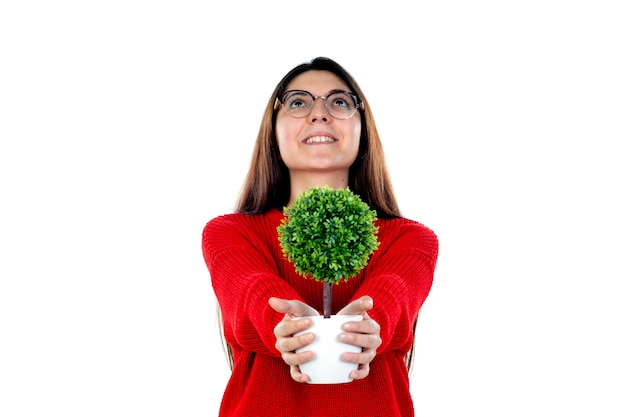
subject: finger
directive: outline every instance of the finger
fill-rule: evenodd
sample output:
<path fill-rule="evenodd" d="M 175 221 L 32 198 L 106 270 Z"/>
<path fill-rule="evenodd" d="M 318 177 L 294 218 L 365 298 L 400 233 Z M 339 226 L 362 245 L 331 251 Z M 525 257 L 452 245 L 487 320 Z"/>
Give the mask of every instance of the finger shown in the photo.
<path fill-rule="evenodd" d="M 291 366 L 297 366 L 310 361 L 315 357 L 312 351 L 304 351 L 299 353 L 290 352 L 286 352 L 282 354 L 282 358 L 285 363 Z"/>
<path fill-rule="evenodd" d="M 354 321 L 345 323 L 342 327 L 343 330 L 347 332 L 366 334 L 371 334 L 380 335 L 380 325 L 375 321 L 371 319 L 367 313 L 364 313 L 364 319 L 361 321 Z"/>
<path fill-rule="evenodd" d="M 347 362 L 356 363 L 362 365 L 368 364 L 373 360 L 376 355 L 376 349 L 364 349 L 361 353 L 349 352 L 343 353 L 341 356 L 342 360 Z"/>
<path fill-rule="evenodd" d="M 293 317 L 299 317 L 315 315 L 320 315 L 317 311 L 303 302 L 296 300 L 288 300 L 282 299 L 275 297 L 271 297 L 268 302 L 272 308 L 276 311 L 280 313 L 288 314 Z"/>
<path fill-rule="evenodd" d="M 362 364 L 364 365 L 360 365 L 358 369 L 354 371 L 351 371 L 350 376 L 353 380 L 356 380 L 363 379 L 369 375 L 369 373 L 370 369 L 369 364 Z"/>
<path fill-rule="evenodd" d="M 373 299 L 368 296 L 363 296 L 358 299 L 353 301 L 337 313 L 344 315 L 359 315 L 373 308 Z"/>
<path fill-rule="evenodd" d="M 290 307 L 288 301 L 288 300 L 283 299 L 275 297 L 271 297 L 268 301 L 271 307 L 277 312 L 282 313 L 286 313 Z"/>
<path fill-rule="evenodd" d="M 294 320 L 290 318 L 287 314 L 284 319 L 274 328 L 274 333 L 277 338 L 286 337 L 291 337 L 296 333 L 301 332 L 306 330 L 312 326 L 312 321 L 307 318 L 298 319 Z"/>
<path fill-rule="evenodd" d="M 290 369 L 290 374 L 293 379 L 297 382 L 303 383 L 308 381 L 309 379 L 308 375 L 301 373 L 299 367 L 297 366 L 291 366 Z"/>
<path fill-rule="evenodd" d="M 304 348 L 315 340 L 315 335 L 312 333 L 306 333 L 301 335 L 293 337 L 277 337 L 277 340 L 275 346 L 278 351 L 282 353 L 294 352 L 296 350 Z"/>
<path fill-rule="evenodd" d="M 347 333 L 342 333 L 340 336 L 340 340 L 345 343 L 365 349 L 377 349 L 381 345 L 382 341 L 378 334 L 369 334 Z"/>

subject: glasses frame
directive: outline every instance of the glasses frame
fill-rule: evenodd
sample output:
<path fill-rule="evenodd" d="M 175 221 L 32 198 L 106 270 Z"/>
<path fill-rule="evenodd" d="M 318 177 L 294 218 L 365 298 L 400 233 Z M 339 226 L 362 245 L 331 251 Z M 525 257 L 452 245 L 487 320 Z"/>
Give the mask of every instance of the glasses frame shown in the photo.
<path fill-rule="evenodd" d="M 276 110 L 280 105 L 288 116 L 296 118 L 304 118 L 309 116 L 313 110 L 314 105 L 316 100 L 319 98 L 324 100 L 324 107 L 330 116 L 339 120 L 345 120 L 351 118 L 356 113 L 358 109 L 364 110 L 364 105 L 363 101 L 359 99 L 357 95 L 343 90 L 338 89 L 330 91 L 326 96 L 315 96 L 307 90 L 289 90 L 282 94 L 282 99 L 277 98 L 275 99 L 274 110 Z M 291 93 L 304 93 L 308 95 L 313 99 L 313 103 L 306 114 L 301 116 L 295 116 L 289 113 L 285 107 L 284 103 L 286 96 Z M 338 93 L 346 94 L 352 98 L 355 105 L 354 111 L 348 116 L 343 118 L 335 116 L 328 107 L 328 97 Z"/>

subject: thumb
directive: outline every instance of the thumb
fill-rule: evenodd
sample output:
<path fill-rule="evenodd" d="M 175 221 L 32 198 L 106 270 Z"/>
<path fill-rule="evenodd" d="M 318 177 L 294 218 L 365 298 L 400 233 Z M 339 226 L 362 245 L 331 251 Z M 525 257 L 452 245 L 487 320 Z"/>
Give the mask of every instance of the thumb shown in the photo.
<path fill-rule="evenodd" d="M 373 308 L 373 299 L 369 296 L 363 296 L 358 299 L 353 301 L 350 303 L 340 311 L 337 313 L 344 315 L 359 315 Z"/>
<path fill-rule="evenodd" d="M 316 315 L 320 314 L 316 310 L 304 303 L 300 301 L 296 300 L 287 300 L 275 297 L 271 297 L 268 302 L 270 306 L 278 313 L 289 314 L 290 316 L 297 317 Z"/>
<path fill-rule="evenodd" d="M 290 308 L 290 305 L 288 300 L 283 299 L 275 297 L 271 297 L 268 302 L 269 302 L 270 307 L 279 313 L 287 313 Z"/>

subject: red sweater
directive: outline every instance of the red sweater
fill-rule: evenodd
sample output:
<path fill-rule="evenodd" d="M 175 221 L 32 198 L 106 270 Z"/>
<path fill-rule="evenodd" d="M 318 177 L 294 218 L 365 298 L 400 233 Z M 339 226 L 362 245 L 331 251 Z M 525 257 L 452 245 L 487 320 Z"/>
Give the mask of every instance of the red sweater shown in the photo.
<path fill-rule="evenodd" d="M 321 311 L 322 307 L 323 284 L 298 275 L 290 262 L 283 257 L 276 230 L 284 216 L 278 209 L 259 215 L 233 214 L 217 217 L 208 223 L 203 231 L 202 248 L 214 290 L 223 314 L 225 339 L 232 348 L 235 366 L 222 400 L 220 416 L 269 417 L 327 417 L 344 416 L 373 417 L 414 416 L 414 411 L 409 389 L 409 379 L 404 359 L 413 342 L 412 325 L 431 288 L 438 251 L 438 242 L 434 233 L 420 223 L 402 218 L 377 221 L 380 246 L 373 254 L 367 267 L 358 276 L 333 286 L 333 314 L 355 299 L 368 294 L 374 301 L 374 308 L 367 313 L 380 325 L 382 342 L 370 367 L 370 374 L 364 379 L 336 385 L 316 385 L 296 382 L 291 378 L 288 365 L 284 363 L 275 347 L 274 328 L 283 317 L 269 306 L 268 299 L 272 297 L 300 300 Z"/>

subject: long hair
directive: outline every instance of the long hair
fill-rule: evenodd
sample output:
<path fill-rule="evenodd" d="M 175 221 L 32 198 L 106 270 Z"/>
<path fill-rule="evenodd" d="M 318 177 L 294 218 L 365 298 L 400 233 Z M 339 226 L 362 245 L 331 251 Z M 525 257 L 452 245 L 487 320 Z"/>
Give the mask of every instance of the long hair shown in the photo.
<path fill-rule="evenodd" d="M 275 106 L 276 100 L 280 100 L 290 82 L 299 75 L 308 71 L 317 70 L 329 71 L 342 80 L 347 86 L 364 104 L 359 110 L 361 117 L 361 132 L 359 148 L 356 160 L 350 168 L 348 186 L 376 211 L 379 218 L 392 218 L 401 216 L 393 191 L 388 172 L 379 135 L 365 96 L 356 81 L 346 70 L 333 60 L 323 57 L 319 57 L 297 66 L 285 75 L 275 88 L 266 107 L 255 145 L 250 166 L 236 206 L 236 211 L 251 214 L 263 213 L 273 208 L 282 209 L 288 202 L 290 194 L 290 183 L 288 170 L 280 157 L 275 131 L 276 116 L 281 106 Z"/>
<path fill-rule="evenodd" d="M 291 81 L 298 76 L 309 71 L 329 71 L 338 77 L 364 104 L 359 110 L 361 117 L 361 133 L 358 153 L 354 163 L 350 168 L 348 186 L 376 211 L 378 218 L 398 218 L 401 214 L 393 190 L 387 168 L 380 138 L 365 95 L 353 77 L 335 61 L 324 57 L 317 57 L 309 62 L 303 63 L 295 67 L 285 75 L 275 88 L 267 104 L 255 144 L 251 161 L 236 207 L 237 212 L 251 214 L 264 213 L 274 208 L 281 210 L 288 203 L 290 195 L 290 183 L 288 167 L 281 160 L 275 133 L 276 117 L 280 107 L 275 105 L 277 100 L 281 99 Z M 226 341 L 222 339 L 229 365 L 233 368 L 232 350 Z M 405 359 L 409 371 L 413 357 L 413 344 Z M 218 317 L 222 317 L 218 306 Z M 416 320 L 413 330 L 413 335 L 415 330 Z"/>

